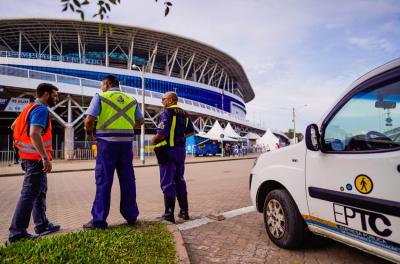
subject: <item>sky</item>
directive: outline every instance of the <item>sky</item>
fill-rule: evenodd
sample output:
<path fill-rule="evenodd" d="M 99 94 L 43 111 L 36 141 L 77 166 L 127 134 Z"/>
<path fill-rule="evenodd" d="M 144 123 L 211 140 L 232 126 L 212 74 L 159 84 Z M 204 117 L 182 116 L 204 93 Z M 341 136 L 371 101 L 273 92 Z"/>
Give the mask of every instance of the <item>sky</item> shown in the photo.
<path fill-rule="evenodd" d="M 318 122 L 322 116 L 354 80 L 376 67 L 400 56 L 400 0 L 394 0 L 300 0 L 171 0 L 173 6 L 168 16 L 164 18 L 164 8 L 163 1 L 143 0 L 121 0 L 121 4 L 113 9 L 106 21 L 111 22 L 139 26 L 176 34 L 206 43 L 233 56 L 243 66 L 255 93 L 255 98 L 247 104 L 247 119 L 262 126 L 285 131 L 293 127 L 292 116 L 292 108 L 296 109 L 296 130 L 302 133 L 308 124 Z M 61 12 L 61 2 L 57 0 L 12 0 L 0 0 L 0 5 L 8 7 L 0 9 L 0 18 L 23 17 L 80 18 L 77 14 Z"/>

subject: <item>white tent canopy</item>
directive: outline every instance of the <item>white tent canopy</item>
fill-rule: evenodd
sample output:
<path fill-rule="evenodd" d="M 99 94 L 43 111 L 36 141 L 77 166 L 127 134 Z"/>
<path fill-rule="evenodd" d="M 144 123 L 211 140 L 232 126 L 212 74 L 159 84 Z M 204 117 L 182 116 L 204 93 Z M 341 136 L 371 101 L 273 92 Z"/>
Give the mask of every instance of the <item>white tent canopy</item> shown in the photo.
<path fill-rule="evenodd" d="M 237 139 L 242 138 L 239 134 L 235 132 L 230 123 L 228 123 L 224 130 L 224 133 L 226 137 L 234 138 Z"/>
<path fill-rule="evenodd" d="M 260 138 L 261 137 L 257 134 L 252 132 L 249 132 L 249 133 L 245 135 L 245 139 L 246 138 L 250 140 L 256 140 Z"/>
<path fill-rule="evenodd" d="M 223 141 L 237 141 L 237 140 L 227 137 L 223 129 L 219 123 L 217 119 L 214 124 L 210 130 L 204 135 L 200 135 L 203 137 L 207 138 L 211 140 L 216 140 L 221 141 L 221 135 L 223 135 Z"/>
<path fill-rule="evenodd" d="M 274 135 L 270 129 L 267 129 L 266 133 L 260 138 L 257 140 L 257 144 L 265 146 L 268 150 L 268 148 L 272 150 L 275 149 L 277 144 L 279 144 L 279 138 Z"/>

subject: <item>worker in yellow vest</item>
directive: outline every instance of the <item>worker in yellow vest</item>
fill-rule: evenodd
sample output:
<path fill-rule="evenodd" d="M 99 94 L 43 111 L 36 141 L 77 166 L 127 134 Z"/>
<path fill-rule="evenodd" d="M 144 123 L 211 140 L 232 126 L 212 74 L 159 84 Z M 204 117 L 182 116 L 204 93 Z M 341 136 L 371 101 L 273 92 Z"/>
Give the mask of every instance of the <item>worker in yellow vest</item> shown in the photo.
<path fill-rule="evenodd" d="M 119 179 L 121 196 L 120 209 L 121 214 L 126 220 L 128 224 L 132 225 L 136 222 L 139 212 L 136 201 L 136 189 L 134 172 L 133 167 L 133 151 L 134 129 L 140 126 L 144 123 L 144 119 L 136 100 L 131 96 L 121 91 L 119 85 L 119 80 L 110 74 L 103 79 L 101 88 L 102 92 L 94 96 L 86 112 L 85 125 L 85 129 L 89 140 L 97 140 L 97 153 L 95 173 L 96 183 L 96 193 L 92 209 L 92 220 L 82 227 L 89 229 L 97 228 L 104 229 L 108 226 L 106 220 L 109 213 L 111 197 L 111 191 L 115 169 Z M 97 118 L 96 131 L 94 135 L 94 127 L 96 116 Z"/>

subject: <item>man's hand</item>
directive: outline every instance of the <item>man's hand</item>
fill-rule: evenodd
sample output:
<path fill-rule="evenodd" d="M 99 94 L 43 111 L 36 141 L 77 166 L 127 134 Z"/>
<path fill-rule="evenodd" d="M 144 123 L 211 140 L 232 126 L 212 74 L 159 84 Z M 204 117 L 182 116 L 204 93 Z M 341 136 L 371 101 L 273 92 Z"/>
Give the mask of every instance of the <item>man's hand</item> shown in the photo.
<path fill-rule="evenodd" d="M 156 134 L 151 140 L 151 144 L 154 145 L 155 145 L 165 139 L 165 135 L 160 134 Z"/>
<path fill-rule="evenodd" d="M 52 162 L 49 160 L 42 160 L 43 166 L 43 172 L 48 173 L 50 173 L 52 169 Z"/>

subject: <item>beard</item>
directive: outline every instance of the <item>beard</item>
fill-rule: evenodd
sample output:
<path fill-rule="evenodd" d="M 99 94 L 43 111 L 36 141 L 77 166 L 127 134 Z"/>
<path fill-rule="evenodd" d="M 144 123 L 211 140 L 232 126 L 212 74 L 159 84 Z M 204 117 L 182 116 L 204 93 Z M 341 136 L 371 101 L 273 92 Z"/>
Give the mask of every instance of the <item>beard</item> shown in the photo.
<path fill-rule="evenodd" d="M 56 100 L 51 97 L 50 96 L 47 102 L 48 106 L 52 107 L 56 105 Z"/>

